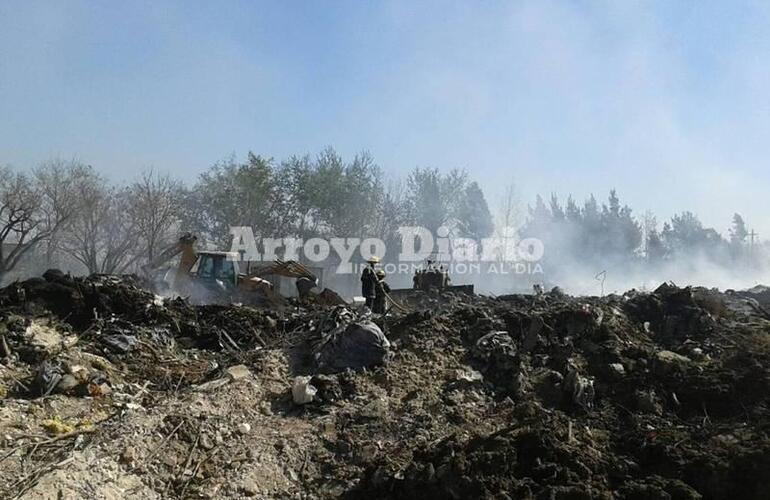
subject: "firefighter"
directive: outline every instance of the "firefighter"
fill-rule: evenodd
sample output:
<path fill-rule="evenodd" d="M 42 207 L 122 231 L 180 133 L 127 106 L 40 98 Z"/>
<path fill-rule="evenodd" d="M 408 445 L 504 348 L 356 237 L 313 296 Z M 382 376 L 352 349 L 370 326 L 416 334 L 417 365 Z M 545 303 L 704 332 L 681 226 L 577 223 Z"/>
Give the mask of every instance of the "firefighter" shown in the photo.
<path fill-rule="evenodd" d="M 297 279 L 295 285 L 297 289 L 298 295 L 300 302 L 305 302 L 311 295 L 311 290 L 316 287 L 318 283 L 318 279 L 315 277 L 303 276 L 298 278 Z"/>
<path fill-rule="evenodd" d="M 377 280 L 375 292 L 375 297 L 372 312 L 379 314 L 384 314 L 386 310 L 386 296 L 390 291 L 390 287 L 385 281 L 386 272 L 382 269 L 377 269 L 376 272 Z"/>
<path fill-rule="evenodd" d="M 361 278 L 362 288 L 362 295 L 365 299 L 365 303 L 368 308 L 372 310 L 376 293 L 377 278 L 375 266 L 379 262 L 379 258 L 376 256 L 372 256 L 367 261 L 367 265 L 362 272 Z"/>

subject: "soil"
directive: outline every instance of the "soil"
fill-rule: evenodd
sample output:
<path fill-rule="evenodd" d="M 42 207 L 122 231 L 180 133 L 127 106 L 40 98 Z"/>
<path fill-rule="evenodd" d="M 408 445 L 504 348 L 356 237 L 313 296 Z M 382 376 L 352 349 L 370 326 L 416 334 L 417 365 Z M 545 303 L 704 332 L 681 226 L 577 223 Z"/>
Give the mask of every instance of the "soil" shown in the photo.
<path fill-rule="evenodd" d="M 329 374 L 315 363 L 326 331 L 342 322 L 369 319 L 367 313 L 289 302 L 277 310 L 234 305 L 193 306 L 181 299 L 165 300 L 146 290 L 138 277 L 96 276 L 76 279 L 50 271 L 42 278 L 14 284 L 0 291 L 0 492 L 1 498 L 301 498 L 768 499 L 770 489 L 763 480 L 770 476 L 770 316 L 764 292 L 723 292 L 665 284 L 653 292 L 630 291 L 621 296 L 571 297 L 559 292 L 492 297 L 415 292 L 385 317 L 374 317 L 391 344 L 384 362 Z M 295 404 L 291 390 L 297 377 L 308 377 L 316 392 L 311 403 Z"/>

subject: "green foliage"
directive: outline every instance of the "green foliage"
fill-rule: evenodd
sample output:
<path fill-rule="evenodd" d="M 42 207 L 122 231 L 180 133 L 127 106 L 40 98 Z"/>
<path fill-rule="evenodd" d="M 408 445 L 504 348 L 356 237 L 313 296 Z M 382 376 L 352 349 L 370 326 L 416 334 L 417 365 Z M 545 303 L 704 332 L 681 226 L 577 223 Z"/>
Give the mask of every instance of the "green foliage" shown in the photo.
<path fill-rule="evenodd" d="M 247 163 L 239 163 L 231 159 L 216 165 L 202 174 L 193 188 L 187 191 L 183 227 L 219 246 L 228 246 L 230 239 L 229 226 L 251 226 L 257 237 L 359 236 L 370 231 L 376 218 L 375 210 L 382 196 L 381 172 L 367 153 L 359 154 L 348 164 L 332 149 L 328 148 L 315 158 L 293 156 L 281 163 L 249 153 Z"/>
<path fill-rule="evenodd" d="M 731 244 L 736 247 L 739 247 L 746 243 L 749 232 L 746 227 L 744 220 L 740 214 L 735 213 L 733 217 L 732 225 L 729 232 Z"/>
<path fill-rule="evenodd" d="M 276 225 L 282 199 L 281 194 L 277 188 L 278 184 L 273 160 L 249 153 L 247 163 L 238 163 L 233 159 L 221 162 L 202 174 L 194 188 L 186 193 L 186 208 L 184 220 L 185 229 L 189 230 L 203 238 L 218 245 L 229 244 L 229 226 L 251 226 L 258 235 L 266 235 L 271 234 Z"/>
<path fill-rule="evenodd" d="M 460 231 L 463 236 L 472 238 L 478 241 L 491 235 L 494 230 L 494 225 L 492 216 L 482 190 L 475 181 L 467 185 L 459 204 L 457 218 Z"/>
<path fill-rule="evenodd" d="M 580 208 L 570 196 L 567 200 L 566 207 L 562 208 L 557 197 L 552 195 L 547 205 L 540 195 L 536 197 L 534 205 L 529 208 L 529 219 L 521 231 L 522 237 L 535 237 L 542 240 L 546 249 L 546 262 L 559 263 L 572 260 L 601 267 L 610 263 L 628 263 L 644 261 L 653 264 L 669 259 L 703 257 L 726 264 L 741 255 L 739 251 L 749 234 L 743 220 L 738 213 L 734 215 L 729 244 L 714 228 L 705 228 L 696 215 L 687 211 L 673 216 L 670 221 L 664 224 L 662 231 L 658 231 L 656 218 L 649 212 L 642 217 L 641 224 L 634 216 L 630 207 L 622 204 L 615 190 L 611 190 L 606 204 L 600 205 L 592 194 Z"/>
<path fill-rule="evenodd" d="M 553 193 L 547 205 L 540 195 L 536 197 L 535 205 L 529 209 L 529 219 L 521 232 L 524 237 L 535 237 L 542 240 L 551 258 L 559 259 L 569 255 L 584 261 L 605 260 L 609 257 L 616 259 L 633 259 L 642 241 L 641 228 L 633 216 L 630 207 L 621 204 L 616 192 L 612 190 L 607 203 L 600 208 L 594 196 L 589 197 L 580 209 L 571 196 L 567 200 L 566 207 L 562 207 L 556 195 Z"/>
<path fill-rule="evenodd" d="M 665 224 L 662 233 L 662 239 L 669 253 L 673 256 L 684 254 L 691 255 L 700 254 L 719 259 L 724 258 L 727 253 L 727 242 L 712 228 L 705 228 L 696 215 L 688 211 L 672 216 L 670 224 Z"/>

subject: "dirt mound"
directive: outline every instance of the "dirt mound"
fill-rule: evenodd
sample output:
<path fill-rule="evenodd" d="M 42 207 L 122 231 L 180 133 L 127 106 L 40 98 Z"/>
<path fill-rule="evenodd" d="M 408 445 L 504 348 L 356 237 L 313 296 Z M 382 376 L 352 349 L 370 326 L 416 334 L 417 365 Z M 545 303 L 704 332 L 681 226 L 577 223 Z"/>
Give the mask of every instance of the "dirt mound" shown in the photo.
<path fill-rule="evenodd" d="M 489 297 L 414 293 L 403 301 L 410 311 L 375 319 L 341 307 L 299 305 L 290 301 L 280 311 L 221 305 L 193 306 L 181 299 L 164 300 L 146 291 L 135 277 L 94 276 L 79 279 L 48 272 L 44 278 L 15 284 L 0 291 L 0 333 L 3 337 L 0 388 L 5 398 L 0 406 L 0 489 L 12 496 L 118 498 L 127 496 L 196 498 L 287 497 L 622 499 L 769 498 L 770 492 L 763 481 L 770 471 L 768 398 L 770 394 L 770 320 L 753 297 L 667 284 L 651 293 L 632 291 L 622 296 L 572 297 L 559 293 Z M 328 370 L 330 364 L 347 358 L 334 350 L 357 349 L 356 339 L 376 340 L 375 361 L 364 368 Z M 349 334 L 353 325 L 366 325 L 366 334 Z M 292 388 L 304 390 L 298 400 Z"/>

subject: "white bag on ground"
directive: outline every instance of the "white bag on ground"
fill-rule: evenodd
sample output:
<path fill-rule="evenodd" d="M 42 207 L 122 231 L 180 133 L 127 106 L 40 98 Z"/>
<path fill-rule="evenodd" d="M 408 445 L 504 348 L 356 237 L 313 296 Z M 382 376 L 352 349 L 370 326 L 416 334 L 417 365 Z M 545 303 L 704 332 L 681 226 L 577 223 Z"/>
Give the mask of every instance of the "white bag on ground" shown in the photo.
<path fill-rule="evenodd" d="M 310 384 L 311 376 L 299 376 L 294 378 L 292 389 L 293 400 L 295 404 L 306 404 L 312 402 L 313 399 L 317 392 L 317 388 Z"/>

